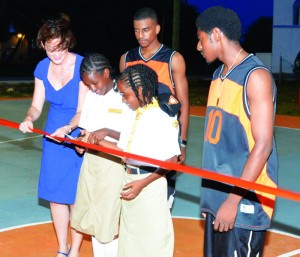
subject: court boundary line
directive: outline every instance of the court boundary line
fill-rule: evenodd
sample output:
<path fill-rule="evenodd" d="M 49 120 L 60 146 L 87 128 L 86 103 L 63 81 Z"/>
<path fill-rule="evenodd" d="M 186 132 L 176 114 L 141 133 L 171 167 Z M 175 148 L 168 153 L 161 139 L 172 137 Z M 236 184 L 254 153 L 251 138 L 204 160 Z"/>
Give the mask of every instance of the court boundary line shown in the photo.
<path fill-rule="evenodd" d="M 298 235 L 286 232 L 275 229 L 267 229 L 267 231 L 273 232 L 277 234 L 293 237 L 297 239 L 300 239 L 300 235 L 299 237 Z M 191 220 L 199 220 L 203 221 L 206 219 L 202 218 L 193 217 L 179 216 L 172 216 L 172 218 L 184 219 Z"/>
<path fill-rule="evenodd" d="M 4 141 L 1 141 L 0 144 L 13 142 L 17 141 L 21 141 L 29 139 L 37 138 L 42 137 L 42 135 L 39 135 L 35 136 L 29 137 L 17 139 Z"/>
<path fill-rule="evenodd" d="M 33 223 L 29 223 L 21 225 L 14 226 L 1 229 L 0 228 L 0 233 L 3 232 L 9 231 L 11 230 L 25 228 L 27 227 L 41 225 L 51 223 L 54 221 L 50 220 L 49 221 L 37 222 Z"/>
<path fill-rule="evenodd" d="M 293 251 L 277 256 L 278 257 L 290 257 L 295 256 L 295 255 L 300 253 L 300 249 L 298 249 Z"/>
<path fill-rule="evenodd" d="M 32 226 L 36 226 L 46 224 L 52 223 L 53 222 L 52 220 L 48 220 L 48 221 L 39 222 L 31 223 L 20 225 L 10 227 L 6 228 L 0 229 L 0 233 L 16 229 L 24 228 Z M 296 239 L 300 239 L 300 236 L 290 233 L 282 231 L 275 229 L 267 229 L 268 232 L 270 232 L 286 236 L 292 237 Z M 181 216 L 172 216 L 172 220 L 173 218 L 177 219 L 196 220 L 203 221 L 206 219 L 202 218 L 193 217 Z M 283 255 L 281 256 L 276 256 L 279 257 L 287 257 L 291 255 Z"/>

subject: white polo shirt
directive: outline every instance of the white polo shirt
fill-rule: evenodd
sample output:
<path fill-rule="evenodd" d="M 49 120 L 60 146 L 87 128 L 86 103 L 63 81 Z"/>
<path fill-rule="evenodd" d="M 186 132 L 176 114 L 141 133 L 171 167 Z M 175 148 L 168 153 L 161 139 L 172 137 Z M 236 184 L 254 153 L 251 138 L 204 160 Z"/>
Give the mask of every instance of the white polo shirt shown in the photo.
<path fill-rule="evenodd" d="M 104 95 L 99 95 L 95 93 L 90 90 L 86 94 L 82 111 L 80 119 L 79 126 L 85 129 L 90 132 L 104 128 L 108 128 L 120 132 L 123 126 L 126 126 L 127 121 L 133 116 L 134 112 L 128 108 L 126 104 L 122 103 L 122 96 L 118 93 L 112 89 Z M 107 137 L 104 139 L 115 142 L 117 140 Z"/>
<path fill-rule="evenodd" d="M 123 151 L 139 155 L 164 161 L 176 155 L 180 155 L 180 150 L 178 138 L 179 138 L 179 124 L 176 117 L 171 117 L 161 110 L 156 99 L 152 104 L 147 105 L 146 107 L 137 109 L 136 112 L 136 116 L 126 128 L 125 125 L 121 132 L 120 139 L 118 143 L 119 148 L 123 149 Z M 125 160 L 128 164 L 140 166 L 140 165 L 153 166 L 155 165 L 142 163 L 132 160 Z"/>

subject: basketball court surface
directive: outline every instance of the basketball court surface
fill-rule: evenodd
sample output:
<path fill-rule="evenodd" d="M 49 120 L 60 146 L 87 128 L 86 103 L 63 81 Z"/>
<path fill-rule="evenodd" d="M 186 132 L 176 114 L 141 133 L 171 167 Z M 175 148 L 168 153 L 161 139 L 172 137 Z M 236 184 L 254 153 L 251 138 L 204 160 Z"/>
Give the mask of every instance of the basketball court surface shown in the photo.
<path fill-rule="evenodd" d="M 0 126 L 0 151 L 1 155 L 0 164 L 0 257 L 53 257 L 58 249 L 50 214 L 49 204 L 37 199 L 37 189 L 41 152 L 41 136 L 37 134 L 23 134 L 18 130 Z M 204 223 L 201 217 L 199 208 L 201 177 L 191 175 L 178 172 L 175 203 L 172 212 L 175 234 L 175 250 L 174 257 L 199 257 L 203 256 L 202 252 Z M 300 256 L 300 202 L 278 197 L 276 203 L 276 207 L 271 228 L 268 232 L 263 257 L 291 257 Z M 276 122 L 275 135 L 278 149 L 280 165 L 279 176 L 279 187 L 285 189 L 300 193 L 300 117 L 294 117 L 276 116 Z M 204 108 L 192 106 L 188 141 L 186 165 L 200 168 L 202 160 L 202 151 L 204 120 Z M 0 100 L 0 118 L 20 123 L 22 121 L 31 102 L 31 99 Z M 92 257 L 91 242 L 89 236 L 85 236 L 81 251 L 81 257 Z M 35 128 L 44 129 L 46 106 L 41 119 L 35 123 Z"/>

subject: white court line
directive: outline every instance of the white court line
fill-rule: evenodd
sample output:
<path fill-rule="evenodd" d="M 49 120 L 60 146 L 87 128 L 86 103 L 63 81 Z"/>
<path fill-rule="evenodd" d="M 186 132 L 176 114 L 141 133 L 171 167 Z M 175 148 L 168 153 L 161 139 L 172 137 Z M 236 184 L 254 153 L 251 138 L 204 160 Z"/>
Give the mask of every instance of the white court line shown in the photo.
<path fill-rule="evenodd" d="M 31 223 L 23 225 L 16 226 L 3 229 L 0 229 L 0 233 L 3 232 L 15 229 L 22 228 L 26 227 L 39 225 L 51 223 L 52 222 L 51 220 L 49 221 L 39 222 L 35 223 Z M 277 257 L 290 257 L 295 256 L 295 255 L 300 253 L 300 249 L 280 255 L 276 256 Z M 186 219 L 203 220 L 203 218 L 195 218 L 180 216 L 173 216 L 173 218 Z M 280 233 L 279 231 L 275 231 L 273 230 L 272 232 Z M 292 234 L 291 236 L 293 236 Z"/>
<path fill-rule="evenodd" d="M 180 216 L 173 216 L 172 214 L 172 218 L 184 219 L 193 220 L 206 220 L 203 218 L 194 217 Z"/>
<path fill-rule="evenodd" d="M 277 256 L 278 257 L 290 257 L 295 256 L 295 255 L 300 253 L 300 249 L 296 250 L 295 250 L 291 252 L 287 253 Z"/>
<path fill-rule="evenodd" d="M 26 139 L 30 139 L 40 137 L 42 137 L 42 135 L 39 135 L 35 136 L 29 137 L 17 139 L 5 141 L 0 142 L 0 144 L 12 142 L 26 140 Z"/>
<path fill-rule="evenodd" d="M 46 221 L 42 222 L 32 223 L 16 226 L 11 227 L 2 229 L 0 229 L 0 233 L 3 232 L 15 229 L 27 227 L 32 226 L 45 224 L 53 222 L 50 220 L 51 221 Z M 277 256 L 278 257 L 290 257 L 294 256 L 299 253 L 300 253 L 300 249 L 287 253 Z M 204 220 L 204 218 L 197 218 L 181 216 L 172 216 L 172 218 L 184 219 L 197 220 Z M 279 234 L 287 235 L 296 238 L 300 238 L 300 237 L 295 235 L 283 232 L 277 231 L 279 230 L 274 230 L 270 229 L 269 231 Z"/>
<path fill-rule="evenodd" d="M 300 236 L 290 233 L 281 231 L 274 229 L 268 229 L 268 231 L 279 234 L 295 238 L 300 239 Z"/>
<path fill-rule="evenodd" d="M 287 236 L 292 237 L 298 239 L 300 239 L 300 236 L 290 233 L 282 231 L 280 231 L 276 229 L 268 229 L 267 231 L 278 234 Z M 205 218 L 194 217 L 178 216 L 172 215 L 172 218 L 184 219 L 197 220 L 205 220 Z"/>
<path fill-rule="evenodd" d="M 3 232 L 15 229 L 27 227 L 32 226 L 40 225 L 50 223 L 53 221 L 43 221 L 45 222 L 30 223 L 17 226 L 9 227 L 8 228 L 0 229 L 0 232 Z"/>
<path fill-rule="evenodd" d="M 0 233 L 3 232 L 15 229 L 27 227 L 32 226 L 45 224 L 53 222 L 51 221 L 45 221 L 43 222 L 31 223 L 15 226 L 10 227 L 6 228 L 0 229 Z M 172 216 L 172 218 L 184 219 L 199 220 L 203 220 L 203 218 L 183 217 L 185 216 Z"/>
<path fill-rule="evenodd" d="M 274 127 L 281 128 L 292 130 L 300 130 L 300 129 L 296 128 L 287 127 L 283 126 L 276 126 Z"/>

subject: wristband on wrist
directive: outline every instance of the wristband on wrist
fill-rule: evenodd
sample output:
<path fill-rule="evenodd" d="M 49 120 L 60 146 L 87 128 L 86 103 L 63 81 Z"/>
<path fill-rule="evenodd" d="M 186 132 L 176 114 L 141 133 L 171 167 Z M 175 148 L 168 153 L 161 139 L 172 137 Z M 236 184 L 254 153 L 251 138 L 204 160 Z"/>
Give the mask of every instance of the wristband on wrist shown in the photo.
<path fill-rule="evenodd" d="M 186 147 L 187 145 L 187 141 L 182 139 L 180 141 L 181 147 Z"/>

